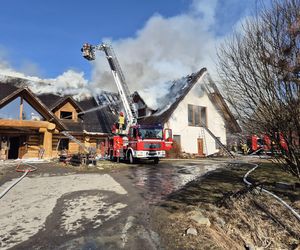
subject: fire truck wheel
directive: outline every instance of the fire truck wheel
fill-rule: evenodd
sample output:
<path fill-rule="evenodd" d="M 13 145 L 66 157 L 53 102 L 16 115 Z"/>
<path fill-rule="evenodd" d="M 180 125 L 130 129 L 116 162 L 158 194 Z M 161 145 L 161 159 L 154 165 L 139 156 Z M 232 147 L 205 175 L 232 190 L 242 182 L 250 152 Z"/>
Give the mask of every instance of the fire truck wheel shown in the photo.
<path fill-rule="evenodd" d="M 154 164 L 158 164 L 159 162 L 159 158 L 154 158 Z"/>
<path fill-rule="evenodd" d="M 135 160 L 131 152 L 129 152 L 128 156 L 128 160 L 130 164 L 132 164 L 136 161 Z"/>

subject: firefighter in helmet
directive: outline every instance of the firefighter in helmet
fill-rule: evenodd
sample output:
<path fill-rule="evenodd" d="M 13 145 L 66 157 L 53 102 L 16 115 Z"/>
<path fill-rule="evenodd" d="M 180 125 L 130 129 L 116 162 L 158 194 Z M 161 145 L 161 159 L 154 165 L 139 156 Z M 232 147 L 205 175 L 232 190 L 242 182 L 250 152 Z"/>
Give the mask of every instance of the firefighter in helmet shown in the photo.
<path fill-rule="evenodd" d="M 120 112 L 118 121 L 119 125 L 119 133 L 122 134 L 124 128 L 125 120 L 124 113 L 122 112 Z"/>

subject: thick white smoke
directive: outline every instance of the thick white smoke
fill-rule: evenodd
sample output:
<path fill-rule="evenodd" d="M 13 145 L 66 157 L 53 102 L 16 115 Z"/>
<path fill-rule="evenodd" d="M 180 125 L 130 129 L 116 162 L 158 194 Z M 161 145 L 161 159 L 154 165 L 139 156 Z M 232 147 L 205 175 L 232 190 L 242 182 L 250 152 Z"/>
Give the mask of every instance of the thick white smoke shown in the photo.
<path fill-rule="evenodd" d="M 71 70 L 69 70 L 60 75 L 56 78 L 42 79 L 38 77 L 34 76 L 28 76 L 23 73 L 15 71 L 11 68 L 3 67 L 0 63 L 0 80 L 3 82 L 10 82 L 14 78 L 19 78 L 24 80 L 23 83 L 31 89 L 35 94 L 51 93 L 63 96 L 64 95 L 72 95 L 75 99 L 79 100 L 91 96 L 92 91 L 90 90 L 90 86 L 87 81 L 84 77 L 84 72 L 78 72 Z M 93 92 L 98 91 L 94 89 Z"/>
<path fill-rule="evenodd" d="M 166 82 L 176 79 L 196 71 L 205 66 L 210 71 L 214 71 L 214 64 L 213 59 L 216 53 L 216 46 L 218 42 L 213 32 L 211 27 L 214 23 L 214 17 L 217 0 L 199 0 L 193 1 L 189 11 L 178 16 L 166 18 L 160 15 L 155 15 L 150 18 L 142 29 L 137 32 L 135 37 L 114 41 L 107 40 L 113 47 L 116 53 L 128 84 L 131 91 L 137 90 L 145 100 L 147 104 L 154 108 L 158 108 L 156 100 L 167 92 L 169 86 Z M 105 56 L 97 53 L 96 62 L 93 67 L 92 81 L 95 85 L 108 90 L 115 90 L 115 85 L 111 76 Z"/>
<path fill-rule="evenodd" d="M 151 16 L 142 29 L 136 32 L 136 36 L 118 40 L 103 39 L 102 41 L 106 42 L 112 45 L 116 53 L 128 84 L 131 91 L 132 92 L 137 90 L 148 105 L 154 108 L 158 107 L 157 100 L 167 94 L 171 81 L 197 71 L 203 67 L 207 68 L 210 74 L 214 75 L 215 69 L 214 61 L 216 60 L 216 48 L 222 38 L 215 35 L 213 29 L 216 19 L 217 4 L 220 4 L 221 0 L 192 0 L 189 8 L 186 12 L 172 17 L 167 17 L 157 14 Z M 25 78 L 32 82 L 34 92 L 42 93 L 71 94 L 78 98 L 97 93 L 99 89 L 116 91 L 116 87 L 110 71 L 109 66 L 104 55 L 99 52 L 96 57 L 96 61 L 92 63 L 92 81 L 89 83 L 84 77 L 84 73 L 71 70 L 66 71 L 61 75 L 54 79 L 41 79 L 37 77 L 30 77 L 22 73 L 15 71 L 5 60 L 1 60 L 1 47 L 0 50 L 0 75 L 7 75 L 17 77 Z M 34 67 L 31 66 L 30 69 L 34 71 Z M 234 2 L 239 0 L 230 0 Z"/>
<path fill-rule="evenodd" d="M 5 49 L 1 47 L 0 50 L 0 80 L 3 82 L 10 82 L 14 78 L 18 78 L 23 79 L 24 84 L 28 86 L 32 91 L 38 94 L 47 93 L 52 93 L 60 95 L 72 95 L 77 99 L 81 99 L 87 96 L 91 96 L 90 86 L 88 82 L 85 78 L 83 72 L 77 72 L 73 70 L 68 70 L 55 78 L 42 79 L 41 77 L 33 76 L 29 73 L 38 73 L 38 67 L 34 64 L 30 62 L 26 62 L 21 68 L 21 71 L 17 71 L 12 67 L 7 59 L 5 59 Z M 93 93 L 98 90 L 93 89 Z"/>

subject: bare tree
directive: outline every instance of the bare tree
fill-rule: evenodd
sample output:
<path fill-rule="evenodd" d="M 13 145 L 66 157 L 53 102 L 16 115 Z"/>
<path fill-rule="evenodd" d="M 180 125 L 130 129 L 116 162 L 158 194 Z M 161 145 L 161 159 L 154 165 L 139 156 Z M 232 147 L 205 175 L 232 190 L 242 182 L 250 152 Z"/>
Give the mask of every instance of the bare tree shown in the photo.
<path fill-rule="evenodd" d="M 266 134 L 275 142 L 282 153 L 278 159 L 294 175 L 300 178 L 300 162 L 299 158 L 300 130 L 300 36 L 300 0 L 273 0 L 271 7 L 265 7 L 253 18 L 246 21 L 240 32 L 235 32 L 233 36 L 223 43 L 218 52 L 218 67 L 223 86 L 227 99 L 236 111 L 243 126 L 248 133 L 255 133 Z M 279 134 L 283 136 L 287 144 L 287 150 L 282 145 Z"/>

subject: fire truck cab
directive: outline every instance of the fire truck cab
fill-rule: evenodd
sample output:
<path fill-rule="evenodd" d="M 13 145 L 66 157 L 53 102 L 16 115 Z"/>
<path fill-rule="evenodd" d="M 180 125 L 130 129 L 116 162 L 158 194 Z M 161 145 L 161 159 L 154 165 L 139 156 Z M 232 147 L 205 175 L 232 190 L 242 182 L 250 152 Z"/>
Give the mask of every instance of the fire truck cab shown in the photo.
<path fill-rule="evenodd" d="M 158 163 L 160 158 L 164 158 L 166 155 L 166 151 L 171 149 L 172 145 L 172 131 L 169 129 L 165 129 L 160 125 L 132 125 L 129 129 L 128 134 L 124 135 L 115 135 L 111 137 L 109 141 L 108 154 L 112 160 L 117 161 L 121 159 L 128 161 L 130 163 L 134 163 L 138 159 L 153 159 L 154 163 Z"/>

